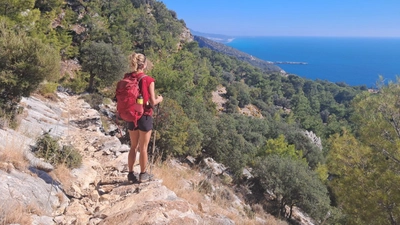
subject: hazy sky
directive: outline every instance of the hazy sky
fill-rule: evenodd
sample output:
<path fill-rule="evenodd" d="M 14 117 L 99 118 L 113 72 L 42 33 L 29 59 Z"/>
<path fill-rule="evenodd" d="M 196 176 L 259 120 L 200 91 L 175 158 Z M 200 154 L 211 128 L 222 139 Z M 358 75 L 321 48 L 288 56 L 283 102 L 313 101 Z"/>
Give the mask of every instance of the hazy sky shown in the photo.
<path fill-rule="evenodd" d="M 161 0 L 167 7 L 167 8 L 176 12 L 179 19 L 183 19 L 186 23 L 187 27 L 195 31 L 207 33 L 222 34 L 236 36 L 358 36 L 391 37 L 400 37 L 400 0 Z"/>

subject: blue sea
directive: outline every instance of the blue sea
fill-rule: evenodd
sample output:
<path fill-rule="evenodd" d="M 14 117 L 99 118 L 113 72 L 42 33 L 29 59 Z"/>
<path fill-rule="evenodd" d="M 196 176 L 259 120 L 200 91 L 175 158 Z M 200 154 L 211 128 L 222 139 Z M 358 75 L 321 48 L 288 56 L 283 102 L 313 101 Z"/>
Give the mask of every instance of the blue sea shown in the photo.
<path fill-rule="evenodd" d="M 380 75 L 384 78 L 385 82 L 392 81 L 396 81 L 396 76 L 400 75 L 400 38 L 380 38 L 340 37 L 239 37 L 228 43 L 227 45 L 249 54 L 262 60 L 275 62 L 279 61 L 306 62 L 306 65 L 280 64 L 277 65 L 290 74 L 295 74 L 302 77 L 314 80 L 319 79 L 334 82 L 344 82 L 352 86 L 365 85 L 368 87 L 375 87 Z"/>

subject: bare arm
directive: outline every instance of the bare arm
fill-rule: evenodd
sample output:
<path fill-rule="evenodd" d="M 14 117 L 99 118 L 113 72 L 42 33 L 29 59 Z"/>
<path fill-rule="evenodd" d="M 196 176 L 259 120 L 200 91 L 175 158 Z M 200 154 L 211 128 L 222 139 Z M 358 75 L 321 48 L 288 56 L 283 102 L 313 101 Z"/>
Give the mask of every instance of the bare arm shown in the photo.
<path fill-rule="evenodd" d="M 152 106 L 159 104 L 161 101 L 162 103 L 163 97 L 161 95 L 155 96 L 155 84 L 156 83 L 152 82 L 149 87 L 149 95 L 150 93 L 149 100 Z"/>

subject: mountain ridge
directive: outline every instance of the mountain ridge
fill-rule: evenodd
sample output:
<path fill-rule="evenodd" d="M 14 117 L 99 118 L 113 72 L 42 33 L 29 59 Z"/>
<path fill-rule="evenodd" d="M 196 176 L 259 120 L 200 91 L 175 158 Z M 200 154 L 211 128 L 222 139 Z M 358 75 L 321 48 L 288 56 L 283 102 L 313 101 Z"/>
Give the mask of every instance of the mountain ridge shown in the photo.
<path fill-rule="evenodd" d="M 219 42 L 215 41 L 203 36 L 200 36 L 193 34 L 194 38 L 194 40 L 198 42 L 199 46 L 199 47 L 203 48 L 205 47 L 210 49 L 236 58 L 239 60 L 247 62 L 256 67 L 259 68 L 265 72 L 286 74 L 286 72 L 278 66 L 271 62 L 262 60 L 255 57 L 251 55 L 226 45 L 221 42 Z"/>

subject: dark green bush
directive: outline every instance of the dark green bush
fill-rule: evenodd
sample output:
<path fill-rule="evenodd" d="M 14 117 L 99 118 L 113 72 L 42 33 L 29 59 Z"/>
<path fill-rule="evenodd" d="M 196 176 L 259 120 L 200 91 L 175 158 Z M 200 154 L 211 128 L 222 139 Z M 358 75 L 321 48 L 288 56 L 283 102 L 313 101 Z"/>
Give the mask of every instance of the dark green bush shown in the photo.
<path fill-rule="evenodd" d="M 25 32 L 15 32 L 2 20 L 0 20 L 0 75 L 0 105 L 2 109 L 9 113 L 15 113 L 18 103 L 22 97 L 27 97 L 38 88 L 39 84 L 44 80 L 54 80 L 60 72 L 60 57 L 56 49 L 55 49 L 38 39 L 30 37 Z"/>
<path fill-rule="evenodd" d="M 73 78 L 68 78 L 70 77 L 64 76 L 60 81 L 61 85 L 66 88 L 69 88 L 72 92 L 77 93 L 83 93 L 87 87 L 87 81 L 89 78 L 89 74 L 85 72 L 79 71 L 77 71 Z"/>
<path fill-rule="evenodd" d="M 65 164 L 69 168 L 76 168 L 80 166 L 82 161 L 82 157 L 78 151 L 71 146 L 64 146 L 60 147 L 59 143 L 57 138 L 51 137 L 49 133 L 45 133 L 37 139 L 35 153 L 37 157 L 43 158 L 49 163 L 53 165 Z"/>
<path fill-rule="evenodd" d="M 77 168 L 81 165 L 82 161 L 82 155 L 72 146 L 63 146 L 60 156 L 60 160 L 65 160 L 62 162 L 66 164 L 68 168 Z"/>
<path fill-rule="evenodd" d="M 197 187 L 199 192 L 207 194 L 211 194 L 213 192 L 213 188 L 212 184 L 207 180 L 205 179 L 201 181 L 200 181 L 198 185 L 198 187 Z"/>

